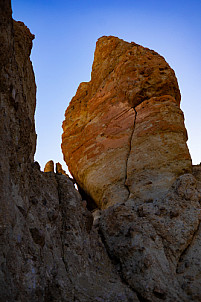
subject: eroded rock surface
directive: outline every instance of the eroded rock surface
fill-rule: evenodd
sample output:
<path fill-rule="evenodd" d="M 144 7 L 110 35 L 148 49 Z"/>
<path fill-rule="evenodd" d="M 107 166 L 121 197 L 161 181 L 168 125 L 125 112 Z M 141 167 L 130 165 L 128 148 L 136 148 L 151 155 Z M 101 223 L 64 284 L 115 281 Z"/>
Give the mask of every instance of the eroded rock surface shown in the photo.
<path fill-rule="evenodd" d="M 134 130 L 131 142 L 131 150 L 128 158 L 127 167 L 127 177 L 126 184 L 129 188 L 130 196 L 146 200 L 155 199 L 163 195 L 170 187 L 170 185 L 178 176 L 192 171 L 191 161 L 188 149 L 186 145 L 187 133 L 184 124 L 184 117 L 174 98 L 167 95 L 160 97 L 155 97 L 148 100 L 135 107 L 137 113 Z"/>
<path fill-rule="evenodd" d="M 35 92 L 36 88 L 32 66 L 29 56 L 31 49 L 33 36 L 23 23 L 12 21 L 10 1 L 2 0 L 0 4 L 0 118 L 0 157 L 1 161 L 0 166 L 0 302 L 16 302 L 83 301 L 109 301 L 138 301 L 135 292 L 122 282 L 120 277 L 113 266 L 102 242 L 96 230 L 92 228 L 93 218 L 90 212 L 86 208 L 79 194 L 70 179 L 63 175 L 51 173 L 44 173 L 40 171 L 40 165 L 33 160 L 35 150 L 36 140 L 34 117 L 35 105 Z"/>
<path fill-rule="evenodd" d="M 69 177 L 65 171 L 63 170 L 62 166 L 59 162 L 57 163 L 56 164 L 56 172 L 57 174 L 61 174 L 66 176 Z"/>
<path fill-rule="evenodd" d="M 116 175 L 110 174 L 108 181 L 114 178 L 119 187 L 106 186 L 106 207 L 109 199 L 119 195 L 119 203 L 102 210 L 88 211 L 86 205 L 70 179 L 63 174 L 61 166 L 57 165 L 56 173 L 41 173 L 39 164 L 33 160 L 36 142 L 34 121 L 35 99 L 35 82 L 31 63 L 29 58 L 33 36 L 23 23 L 12 22 L 10 1 L 1 0 L 0 7 L 0 139 L 0 302 L 47 302 L 51 301 L 78 302 L 133 302 L 146 301 L 157 302 L 162 300 L 170 302 L 200 301 L 201 293 L 201 230 L 200 226 L 201 176 L 200 166 L 193 166 L 193 174 L 183 174 L 189 170 L 189 157 L 185 147 L 186 133 L 183 124 L 183 116 L 178 106 L 180 97 L 173 71 L 168 66 L 165 72 L 164 79 L 159 81 L 158 95 L 151 95 L 154 90 L 151 85 L 149 92 L 144 92 L 142 87 L 132 93 L 142 99 L 135 104 L 135 110 L 127 105 L 116 100 L 116 104 L 109 107 L 108 114 L 102 110 L 103 118 L 112 128 L 105 128 L 108 132 L 107 136 L 100 136 L 112 157 L 103 152 L 103 167 L 98 166 L 100 175 L 93 172 L 100 185 L 95 188 L 97 196 L 103 194 L 102 182 L 106 176 L 105 169 L 108 168 L 104 159 L 107 155 L 112 165 L 116 162 L 113 157 L 118 148 L 120 155 L 116 160 L 120 170 L 116 169 Z M 134 155 L 132 147 L 138 141 L 138 157 L 142 149 L 145 154 L 152 154 L 144 143 L 145 138 L 151 146 L 154 141 L 156 150 L 162 141 L 158 161 L 161 165 L 160 175 L 172 179 L 157 199 L 140 197 L 138 187 L 133 187 L 128 179 L 134 175 L 133 168 L 138 174 L 141 169 L 139 161 L 133 167 L 133 160 L 121 161 L 124 154 Z M 117 53 L 119 62 L 124 56 L 124 52 L 135 47 L 140 54 L 149 51 L 134 44 L 129 44 L 117 39 L 109 38 L 109 48 L 103 37 L 94 65 L 96 84 L 90 88 L 91 96 L 96 94 L 97 87 L 104 84 L 104 76 L 112 75 L 115 61 L 107 58 L 109 53 Z M 83 123 L 82 119 L 75 122 L 89 130 L 88 134 L 99 133 L 101 110 L 96 112 L 97 104 L 93 106 L 94 116 L 92 125 Z M 164 162 L 165 145 L 167 141 L 168 150 L 175 150 L 174 142 L 169 146 L 171 132 L 178 142 L 177 158 L 169 157 L 170 171 Z M 120 68 L 122 75 L 118 80 L 124 82 L 126 93 L 128 86 L 126 75 L 130 69 L 126 70 L 124 79 L 124 64 Z M 116 116 L 120 127 L 110 118 L 111 112 Z M 147 70 L 160 78 L 160 70 Z M 141 183 L 148 194 L 152 187 Z M 147 157 L 145 163 L 150 166 L 153 157 Z M 94 149 L 90 154 L 94 159 L 98 150 Z M 127 164 L 129 178 L 123 173 Z M 151 52 L 152 60 L 158 60 L 154 52 Z M 88 112 L 82 111 L 88 124 Z M 136 56 L 140 63 L 136 67 L 141 69 L 142 60 Z M 108 88 L 105 99 L 113 91 Z M 125 151 L 121 141 L 127 141 Z M 151 171 L 156 174 L 157 163 Z M 182 174 L 169 186 L 175 176 Z M 121 85 L 116 85 L 116 89 L 121 92 Z M 79 116 L 79 99 L 76 104 Z M 83 89 L 92 84 L 82 84 Z M 142 110 L 143 103 L 146 103 L 146 110 Z M 162 67 L 167 65 L 162 58 Z M 132 122 L 135 126 L 137 132 L 133 131 Z M 79 128 L 74 135 L 79 137 Z M 92 146 L 89 140 L 88 152 Z M 126 110 L 122 116 L 121 108 Z M 97 130 L 93 127 L 97 121 Z M 159 177 L 154 176 L 158 184 Z M 158 190 L 164 185 L 163 180 Z M 160 111 L 160 122 L 157 117 Z M 133 100 L 129 98 L 126 104 Z M 84 108 L 86 103 L 81 102 Z M 178 166 L 174 165 L 177 159 Z M 149 119 L 152 123 L 147 125 Z"/>
<path fill-rule="evenodd" d="M 145 194 L 147 199 L 156 197 L 168 190 L 179 175 L 192 171 L 191 160 L 186 143 L 187 137 L 184 123 L 183 114 L 179 107 L 180 101 L 180 93 L 174 72 L 162 57 L 153 51 L 133 43 L 128 43 L 114 37 L 103 37 L 98 40 L 95 53 L 90 82 L 80 84 L 76 94 L 66 111 L 65 118 L 63 125 L 62 148 L 65 160 L 71 173 L 81 189 L 93 199 L 100 208 L 105 208 L 116 203 L 126 201 L 130 195 L 143 198 Z M 158 192 L 154 197 L 152 192 Z"/>
<path fill-rule="evenodd" d="M 136 291 L 143 301 L 199 301 L 201 296 L 201 269 L 200 232 L 201 210 L 200 202 L 201 194 L 197 187 L 197 182 L 192 174 L 185 174 L 178 178 L 164 197 L 156 201 L 150 201 L 145 202 L 142 200 L 130 199 L 125 203 L 115 205 L 102 212 L 100 220 L 100 229 L 109 253 L 115 260 L 116 266 L 120 270 L 125 281 Z"/>
<path fill-rule="evenodd" d="M 164 59 L 154 52 L 133 43 L 128 43 L 113 37 L 102 37 L 97 43 L 90 83 L 81 83 L 66 112 L 63 130 L 62 150 L 70 171 L 79 185 L 82 195 L 94 200 L 100 209 L 93 210 L 94 222 L 94 227 L 98 229 L 113 264 L 120 275 L 123 282 L 136 292 L 140 301 L 156 302 L 162 300 L 170 302 L 175 301 L 201 301 L 201 242 L 200 231 L 201 209 L 201 170 L 199 166 L 193 168 L 186 143 L 187 139 L 187 133 L 184 124 L 184 117 L 180 107 L 180 94 L 174 73 Z"/>

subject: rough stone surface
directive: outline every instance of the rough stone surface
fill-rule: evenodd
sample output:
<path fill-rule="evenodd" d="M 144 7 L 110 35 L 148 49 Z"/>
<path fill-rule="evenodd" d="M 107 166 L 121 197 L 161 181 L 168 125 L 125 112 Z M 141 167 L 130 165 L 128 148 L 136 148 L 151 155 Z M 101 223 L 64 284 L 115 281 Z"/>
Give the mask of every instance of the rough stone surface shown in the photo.
<path fill-rule="evenodd" d="M 0 3 L 0 121 L 0 160 L 0 296 L 0 302 L 19 302 L 82 301 L 80 302 L 99 301 L 138 301 L 135 292 L 122 282 L 120 277 L 113 266 L 102 242 L 96 230 L 92 227 L 93 218 L 90 212 L 86 209 L 85 205 L 70 179 L 63 175 L 41 172 L 39 164 L 33 161 L 36 142 L 36 137 L 34 124 L 35 94 L 36 87 L 31 63 L 29 58 L 33 36 L 23 23 L 12 21 L 10 1 L 2 1 Z"/>
<path fill-rule="evenodd" d="M 180 96 L 174 73 L 162 57 L 152 51 L 132 43 L 130 44 L 113 37 L 102 37 L 97 43 L 91 79 L 90 83 L 81 83 L 66 112 L 62 145 L 64 156 L 70 170 L 77 182 L 83 196 L 93 199 L 100 208 L 93 211 L 94 221 L 94 227 L 99 230 L 101 237 L 113 264 L 120 275 L 123 282 L 136 292 L 140 301 L 201 301 L 201 239 L 200 235 L 201 205 L 201 170 L 199 166 L 193 168 L 186 143 L 187 137 L 183 114 L 179 106 Z"/>
<path fill-rule="evenodd" d="M 186 145 L 187 133 L 184 124 L 184 119 L 182 111 L 179 108 L 174 98 L 167 96 L 152 98 L 135 107 L 137 114 L 135 123 L 135 127 L 131 142 L 131 149 L 127 164 L 127 177 L 126 184 L 129 188 L 130 196 L 146 200 L 153 199 L 162 196 L 163 193 L 167 192 L 170 186 L 178 176 L 192 171 L 191 161 L 188 149 Z"/>
<path fill-rule="evenodd" d="M 162 57 L 153 51 L 133 43 L 128 43 L 114 37 L 103 37 L 98 40 L 92 70 L 91 81 L 87 83 L 81 83 L 75 95 L 66 111 L 63 127 L 62 148 L 65 160 L 71 173 L 81 189 L 93 199 L 100 208 L 105 208 L 116 203 L 126 201 L 131 193 L 139 197 L 139 188 L 143 187 L 145 194 L 150 191 L 149 199 L 153 195 L 151 192 L 157 191 L 159 195 L 168 189 L 180 174 L 191 172 L 191 160 L 186 143 L 187 137 L 182 112 L 179 107 L 180 99 L 180 93 L 174 72 Z"/>
<path fill-rule="evenodd" d="M 44 172 L 54 172 L 54 162 L 51 160 L 47 162 L 44 169 Z"/>
<path fill-rule="evenodd" d="M 122 278 L 133 289 L 138 293 L 138 297 L 143 299 L 139 301 L 153 301 L 155 302 L 163 300 L 168 301 L 200 301 L 201 295 L 201 230 L 200 226 L 201 216 L 201 208 L 200 203 L 201 193 L 197 188 L 197 182 L 192 174 L 186 174 L 179 177 L 172 186 L 166 195 L 161 200 L 144 202 L 143 200 L 130 199 L 125 203 L 115 205 L 102 212 L 99 223 L 102 236 L 109 253 L 114 260 L 116 266 L 122 274 Z"/>
<path fill-rule="evenodd" d="M 127 187 L 131 192 L 125 202 L 121 202 L 103 210 L 88 211 L 86 205 L 70 179 L 58 171 L 61 167 L 57 164 L 57 174 L 40 172 L 40 165 L 33 160 L 36 142 L 34 121 L 35 99 L 35 82 L 31 63 L 29 58 L 33 36 L 23 24 L 12 21 L 10 1 L 0 0 L 0 142 L 0 302 L 73 302 L 142 302 L 175 301 L 181 302 L 200 301 L 201 295 L 201 229 L 200 225 L 201 215 L 201 166 L 193 166 L 193 174 L 184 174 L 178 177 L 169 189 L 156 199 L 136 197 L 135 189 L 128 182 Z M 171 125 L 176 140 L 180 132 L 182 142 L 178 144 L 183 145 L 186 137 L 181 111 L 175 104 L 179 102 L 178 91 L 170 81 L 168 89 L 176 95 L 162 96 L 158 95 L 150 97 L 147 104 L 148 111 L 141 111 L 142 104 L 138 104 L 136 131 L 128 144 L 132 145 L 137 136 L 142 138 L 148 130 L 147 142 L 156 141 L 156 149 L 159 141 L 160 132 L 156 125 L 157 108 L 169 113 L 170 121 L 177 119 Z M 107 53 L 119 51 L 119 59 L 130 44 L 113 39 L 114 45 L 107 51 L 107 43 L 101 46 L 99 59 L 95 60 L 94 67 L 97 72 L 94 76 L 99 77 L 99 73 L 111 73 L 112 61 L 107 59 Z M 175 165 L 171 166 L 173 173 L 180 174 L 180 168 L 185 166 L 188 159 L 178 157 L 178 171 Z M 159 122 L 164 126 L 164 137 L 169 136 L 169 126 L 164 111 Z M 146 147 L 141 139 L 138 142 L 139 152 Z M 152 122 L 151 129 L 146 127 L 146 115 Z M 125 137 L 124 119 L 119 118 L 123 129 L 121 134 Z M 172 72 L 169 68 L 166 85 L 171 77 Z M 181 147 L 176 155 L 186 154 Z M 160 90 L 168 88 L 161 81 Z M 160 159 L 163 163 L 164 153 L 162 147 Z M 162 164 L 163 173 L 167 173 L 166 166 Z M 127 164 L 132 174 L 132 162 Z M 132 43 L 131 48 L 135 46 L 142 51 L 144 50 Z M 144 162 L 150 165 L 151 158 Z M 96 89 L 95 85 L 91 93 L 95 93 Z M 134 119 L 129 109 L 128 114 Z M 131 122 L 127 118 L 127 126 Z M 120 147 L 120 154 L 124 154 Z M 104 172 L 105 166 L 100 172 Z"/>

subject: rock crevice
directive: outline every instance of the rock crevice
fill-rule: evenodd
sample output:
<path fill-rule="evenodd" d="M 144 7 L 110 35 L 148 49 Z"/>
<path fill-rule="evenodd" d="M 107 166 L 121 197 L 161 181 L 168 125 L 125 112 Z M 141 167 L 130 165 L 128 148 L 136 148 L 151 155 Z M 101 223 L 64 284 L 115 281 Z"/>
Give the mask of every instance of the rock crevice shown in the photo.
<path fill-rule="evenodd" d="M 188 252 L 188 251 L 191 247 L 194 240 L 196 240 L 196 236 L 197 238 L 199 231 L 200 233 L 201 222 L 200 218 L 198 222 L 197 228 L 194 229 L 193 232 L 192 236 L 187 243 L 185 248 L 184 249 L 181 253 L 178 261 L 177 266 L 176 272 L 179 273 L 179 266 L 182 261 L 184 257 Z"/>
<path fill-rule="evenodd" d="M 192 240 L 192 234 L 196 231 L 199 220 L 199 197 L 195 197 L 197 192 L 194 186 L 194 180 L 190 174 L 180 177 L 162 200 L 155 201 L 151 203 L 144 203 L 142 200 L 137 202 L 131 198 L 127 203 L 114 205 L 102 213 L 100 220 L 100 228 L 110 254 L 115 256 L 116 262 L 121 264 L 119 267 L 123 276 L 129 284 L 138 295 L 149 301 L 158 301 L 162 298 L 166 301 L 191 301 L 192 293 L 189 295 L 188 289 L 181 286 L 187 282 L 185 278 L 192 276 L 191 284 L 187 287 L 192 289 L 194 300 L 199 302 L 200 290 L 197 283 L 200 278 L 197 268 L 195 277 L 193 272 L 195 263 L 200 266 L 198 262 L 199 247 L 200 243 L 198 233 L 193 243 Z M 178 264 L 178 260 L 185 246 L 189 245 L 187 244 L 191 241 L 190 251 L 186 257 L 179 266 L 179 275 L 175 274 Z M 184 188 L 192 193 L 185 202 L 182 196 Z M 172 216 L 172 213 L 180 213 L 178 215 Z M 180 192 L 175 188 L 180 186 Z M 177 208 L 175 210 L 175 200 Z M 189 225 L 189 219 L 191 219 L 191 223 Z M 190 265 L 185 267 L 185 264 Z"/>
<path fill-rule="evenodd" d="M 136 124 L 137 112 L 135 108 L 133 108 L 134 112 L 134 122 L 132 131 L 129 142 L 129 149 L 128 154 L 126 160 L 125 178 L 125 186 L 127 189 L 129 193 L 130 196 L 130 192 L 129 187 L 127 184 L 128 177 L 127 174 L 128 176 L 127 170 L 128 172 L 128 162 L 131 151 L 132 145 L 132 140 L 134 133 Z"/>

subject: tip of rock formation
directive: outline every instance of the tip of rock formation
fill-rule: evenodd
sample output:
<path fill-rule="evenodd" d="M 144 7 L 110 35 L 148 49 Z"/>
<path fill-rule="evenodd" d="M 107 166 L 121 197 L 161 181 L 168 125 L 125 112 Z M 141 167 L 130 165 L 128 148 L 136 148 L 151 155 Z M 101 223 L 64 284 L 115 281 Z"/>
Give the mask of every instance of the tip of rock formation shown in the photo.
<path fill-rule="evenodd" d="M 32 47 L 33 45 L 32 41 L 35 39 L 35 35 L 31 33 L 29 29 L 23 22 L 19 21 L 13 21 L 13 25 L 15 33 L 15 41 L 17 41 L 20 48 L 21 48 L 20 52 L 19 50 L 17 51 L 22 53 L 21 54 L 25 55 L 30 56 Z"/>
<path fill-rule="evenodd" d="M 54 172 L 54 164 L 53 160 L 51 160 L 47 162 L 44 169 L 44 172 Z"/>
<path fill-rule="evenodd" d="M 63 170 L 62 166 L 59 162 L 57 163 L 56 164 L 56 173 L 58 174 L 62 174 L 66 176 L 68 176 L 64 170 Z"/>
<path fill-rule="evenodd" d="M 184 117 L 180 107 L 180 92 L 175 74 L 164 58 L 154 51 L 136 44 L 126 42 L 116 37 L 110 36 L 104 36 L 97 41 L 90 82 L 84 82 L 80 84 L 66 111 L 63 124 L 62 147 L 63 154 L 70 171 L 82 191 L 101 208 L 105 208 L 119 202 L 124 202 L 130 198 L 156 199 L 164 194 L 171 186 L 178 176 L 192 171 L 192 165 L 190 155 L 186 144 L 187 134 L 184 124 Z"/>
<path fill-rule="evenodd" d="M 53 172 L 54 174 L 56 168 L 56 174 L 61 174 L 67 176 L 65 177 L 69 177 L 67 173 L 63 170 L 62 166 L 59 162 L 57 163 L 56 164 L 54 168 L 54 162 L 55 161 L 52 160 L 48 161 L 45 165 L 44 172 Z"/>

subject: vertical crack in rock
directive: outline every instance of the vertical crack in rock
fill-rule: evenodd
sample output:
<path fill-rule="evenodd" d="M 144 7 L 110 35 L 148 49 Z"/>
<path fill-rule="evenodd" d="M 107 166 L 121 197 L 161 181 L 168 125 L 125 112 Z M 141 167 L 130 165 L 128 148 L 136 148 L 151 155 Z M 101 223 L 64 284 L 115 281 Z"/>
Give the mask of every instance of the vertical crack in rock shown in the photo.
<path fill-rule="evenodd" d="M 62 184 L 61 178 L 59 178 L 64 176 L 57 175 L 55 176 L 58 187 L 58 192 L 59 204 L 61 208 L 61 217 L 62 223 L 60 235 L 61 243 L 61 251 L 62 255 L 61 255 L 67 275 L 71 285 L 72 285 L 72 295 L 73 301 L 77 301 L 74 284 L 73 280 L 71 277 L 71 273 L 68 267 L 67 261 L 65 259 L 65 251 L 64 244 L 65 246 L 64 239 L 64 235 L 66 231 L 66 221 L 65 216 L 66 218 L 65 207 L 65 200 L 63 200 L 62 193 L 62 192 L 64 189 L 61 184 Z"/>
<path fill-rule="evenodd" d="M 129 149 L 126 161 L 125 174 L 125 182 L 124 184 L 127 189 L 129 194 L 130 194 L 130 192 L 128 184 L 127 185 L 128 176 L 127 171 L 128 173 L 128 161 L 130 156 L 132 145 L 132 140 L 134 133 L 136 124 L 137 112 L 135 108 L 136 107 L 131 108 L 134 110 L 135 117 L 134 118 L 133 128 L 131 134 L 129 142 Z"/>
<path fill-rule="evenodd" d="M 127 281 L 124 277 L 122 271 L 122 265 L 118 258 L 111 254 L 109 247 L 107 243 L 107 241 L 100 227 L 98 229 L 99 238 L 100 238 L 102 243 L 105 248 L 105 250 L 118 276 L 119 276 L 122 283 L 123 284 L 135 294 L 136 294 L 140 302 L 150 302 L 152 301 L 145 300 L 141 300 L 137 291 L 131 287 Z"/>
<path fill-rule="evenodd" d="M 71 283 L 73 286 L 73 283 L 71 279 L 71 277 L 67 264 L 65 260 L 64 253 L 65 255 L 64 248 L 64 240 L 63 235 L 65 231 L 65 217 L 64 213 L 62 197 L 61 190 L 62 190 L 61 187 L 60 182 L 58 178 L 59 176 L 56 175 L 56 180 L 58 187 L 58 192 L 59 204 L 61 208 L 61 219 L 62 223 L 60 235 L 61 243 L 61 250 L 62 256 L 61 254 L 62 260 L 64 264 L 65 269 Z"/>
<path fill-rule="evenodd" d="M 179 258 L 177 265 L 176 272 L 178 273 L 179 264 L 183 261 L 183 257 L 187 254 L 189 248 L 191 247 L 192 243 L 197 235 L 199 231 L 199 229 L 201 226 L 201 221 L 200 219 L 198 225 L 193 234 L 186 247 L 182 252 Z"/>

